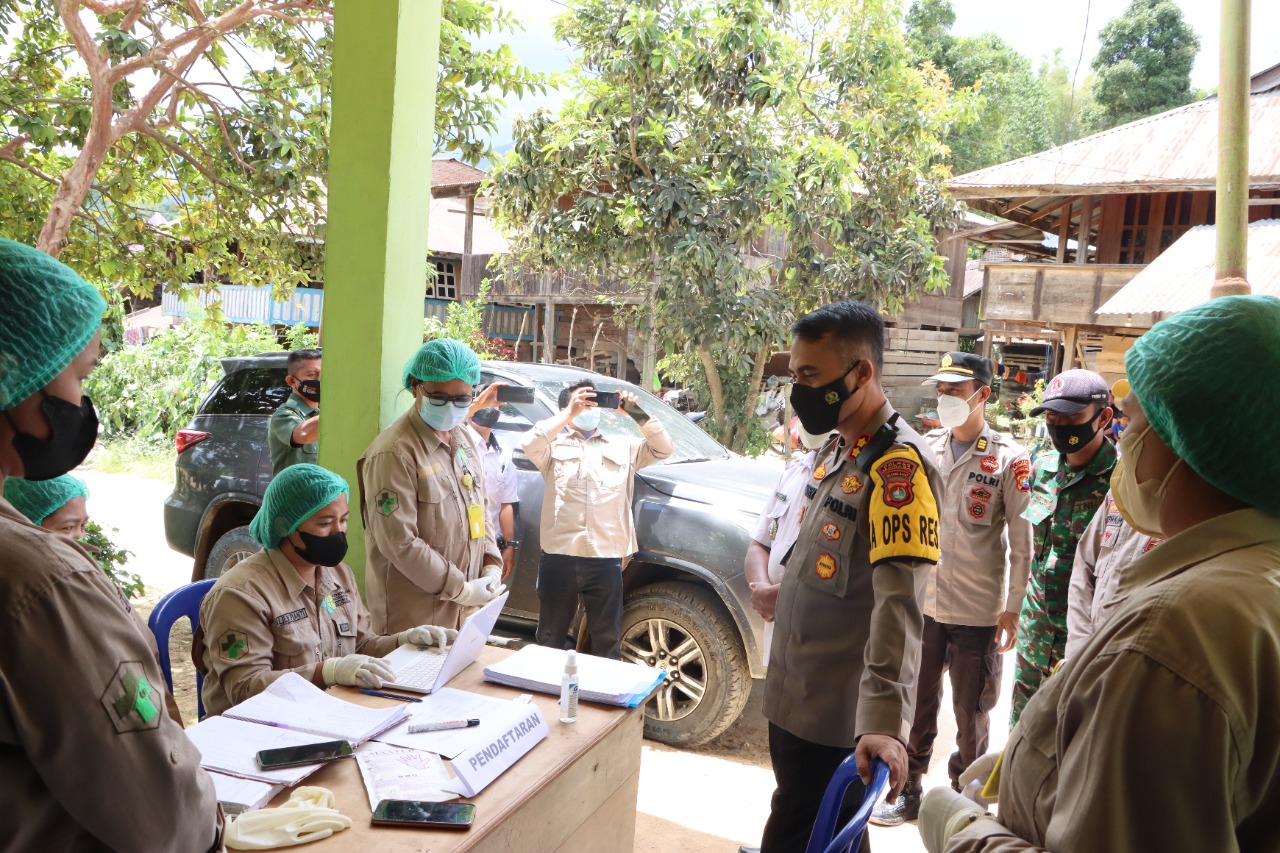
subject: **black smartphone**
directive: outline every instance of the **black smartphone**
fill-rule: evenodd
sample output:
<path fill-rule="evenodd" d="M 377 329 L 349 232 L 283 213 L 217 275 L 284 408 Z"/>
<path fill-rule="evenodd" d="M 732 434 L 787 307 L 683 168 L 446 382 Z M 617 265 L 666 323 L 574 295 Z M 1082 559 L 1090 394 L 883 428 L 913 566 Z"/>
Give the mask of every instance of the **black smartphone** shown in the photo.
<path fill-rule="evenodd" d="M 462 830 L 469 829 L 475 817 L 475 805 L 468 803 L 442 803 L 402 800 L 381 800 L 372 814 L 372 824 L 427 827 Z"/>
<path fill-rule="evenodd" d="M 278 769 L 320 763 L 343 758 L 351 758 L 354 754 L 351 744 L 344 740 L 339 740 L 281 748 L 264 750 L 257 752 L 257 762 L 261 769 Z"/>
<path fill-rule="evenodd" d="M 502 403 L 517 403 L 526 404 L 534 402 L 535 388 L 524 386 L 503 385 L 498 388 L 497 395 L 497 402 Z"/>
<path fill-rule="evenodd" d="M 597 390 L 594 394 L 594 401 L 597 406 L 606 409 L 617 409 L 621 401 L 620 393 L 616 391 L 603 391 Z"/>

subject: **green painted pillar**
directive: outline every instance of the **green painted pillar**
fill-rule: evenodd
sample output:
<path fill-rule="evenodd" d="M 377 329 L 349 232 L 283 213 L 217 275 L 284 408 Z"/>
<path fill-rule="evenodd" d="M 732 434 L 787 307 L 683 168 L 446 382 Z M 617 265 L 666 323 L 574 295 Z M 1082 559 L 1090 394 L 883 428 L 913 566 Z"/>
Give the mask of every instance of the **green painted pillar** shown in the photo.
<path fill-rule="evenodd" d="M 323 324 L 324 364 L 320 464 L 343 475 L 350 482 L 352 506 L 348 561 L 363 586 L 365 556 L 363 530 L 359 520 L 356 463 L 374 436 L 410 405 L 409 395 L 401 393 L 400 378 L 403 365 L 422 340 L 435 97 L 440 28 L 440 0 L 339 0 L 335 5 L 334 47 Z"/>

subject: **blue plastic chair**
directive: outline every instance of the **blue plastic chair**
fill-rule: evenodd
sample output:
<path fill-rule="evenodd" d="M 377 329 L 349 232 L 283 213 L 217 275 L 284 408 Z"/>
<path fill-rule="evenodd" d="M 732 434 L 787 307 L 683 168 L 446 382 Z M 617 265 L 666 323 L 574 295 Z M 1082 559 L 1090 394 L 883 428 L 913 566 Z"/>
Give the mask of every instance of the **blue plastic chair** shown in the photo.
<path fill-rule="evenodd" d="M 169 647 L 169 636 L 174 623 L 184 617 L 189 618 L 193 637 L 198 627 L 199 613 L 202 600 L 216 581 L 212 579 L 205 579 L 185 585 L 166 594 L 152 611 L 148 620 L 148 626 L 155 637 L 159 655 L 159 660 L 168 689 L 172 692 L 173 688 Z M 202 698 L 202 674 L 197 667 L 196 676 L 198 715 L 202 719 L 205 714 Z"/>
<path fill-rule="evenodd" d="M 836 823 L 845 794 L 852 782 L 859 777 L 854 754 L 850 754 L 836 770 L 826 789 L 807 848 L 805 853 L 848 853 L 860 845 L 875 803 L 883 796 L 889 785 L 889 767 L 882 761 L 874 758 L 872 769 L 872 781 L 867 787 L 862 804 L 849 823 L 836 834 Z"/>

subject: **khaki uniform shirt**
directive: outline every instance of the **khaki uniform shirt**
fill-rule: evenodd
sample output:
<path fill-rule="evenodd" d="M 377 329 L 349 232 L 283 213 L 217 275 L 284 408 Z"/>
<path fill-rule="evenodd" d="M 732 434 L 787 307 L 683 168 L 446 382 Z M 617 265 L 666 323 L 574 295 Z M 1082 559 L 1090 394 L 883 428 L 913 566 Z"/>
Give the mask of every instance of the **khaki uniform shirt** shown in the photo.
<path fill-rule="evenodd" d="M 999 822 L 980 820 L 950 839 L 947 852 L 1007 853 L 1030 850 L 1219 853 L 1280 850 L 1280 622 L 1280 518 L 1254 508 L 1211 519 L 1175 536 L 1137 560 L 1120 576 L 1116 609 L 1104 626 L 1031 698 L 1007 745 L 1000 783 Z"/>
<path fill-rule="evenodd" d="M 311 681 L 316 665 L 329 658 L 358 653 L 381 657 L 397 647 L 397 636 L 381 636 L 371 631 L 369 614 L 360 599 L 356 581 L 348 566 L 318 567 L 315 587 L 307 586 L 279 549 L 268 549 L 252 555 L 221 576 L 201 603 L 200 622 L 204 638 L 202 661 L 205 674 L 202 696 L 208 714 L 219 714 L 267 688 L 275 680 L 290 670 Z"/>
<path fill-rule="evenodd" d="M 274 477 L 290 465 L 301 463 L 317 464 L 319 441 L 308 444 L 294 445 L 292 437 L 295 428 L 318 413 L 306 400 L 294 393 L 274 412 L 269 422 L 268 442 Z"/>
<path fill-rule="evenodd" d="M 1097 512 L 1077 545 L 1068 595 L 1066 657 L 1073 656 L 1105 621 L 1115 604 L 1115 595 L 1121 574 L 1133 561 L 1163 541 L 1138 532 L 1125 522 L 1109 492 L 1104 503 L 1105 511 Z"/>
<path fill-rule="evenodd" d="M 19 851 L 206 851 L 220 846 L 220 813 L 211 779 L 199 766 L 200 756 L 181 729 L 165 712 L 163 676 L 155 659 L 154 644 L 112 582 L 83 550 L 62 536 L 38 529 L 0 498 L 0 722 L 0 849 Z"/>
<path fill-rule="evenodd" d="M 542 474 L 546 483 L 541 517 L 540 542 L 542 552 L 580 557 L 619 558 L 630 556 L 637 550 L 633 513 L 634 472 L 669 456 L 673 449 L 671 441 L 658 419 L 651 416 L 640 428 L 644 440 L 605 437 L 598 432 L 585 439 L 573 430 L 551 435 L 547 420 L 537 423 L 522 442 L 525 453 Z"/>
<path fill-rule="evenodd" d="M 826 746 L 853 748 L 858 737 L 869 732 L 907 740 L 912 726 L 923 622 L 921 607 L 929 568 L 939 557 L 938 495 L 942 494 L 942 481 L 927 443 L 901 420 L 896 431 L 886 423 L 897 414 L 886 404 L 851 449 L 833 439 L 819 451 L 796 543 L 786 563 L 776 606 L 776 622 L 765 688 L 763 711 L 766 718 L 795 736 Z"/>
<path fill-rule="evenodd" d="M 946 498 L 939 507 L 943 541 L 947 543 L 936 566 L 930 571 L 923 612 L 940 623 L 983 627 L 995 625 L 1001 612 L 1019 613 L 1031 563 L 1032 525 L 1022 517 L 1030 496 L 1030 464 L 1027 452 L 1008 435 L 985 426 L 968 451 L 958 459 L 952 458 L 952 430 L 940 429 L 929 432 L 924 438 L 932 449 L 944 479 Z"/>
<path fill-rule="evenodd" d="M 466 425 L 453 429 L 449 445 L 443 442 L 413 408 L 377 436 L 356 465 L 360 484 L 360 513 L 364 524 L 367 558 L 365 584 L 373 631 L 388 634 L 427 624 L 458 629 L 464 616 L 455 601 L 467 581 L 479 578 L 486 563 L 502 566 L 493 526 L 483 523 L 484 498 L 482 466 Z M 475 506 L 483 531 L 479 537 L 472 537 L 471 506 Z"/>

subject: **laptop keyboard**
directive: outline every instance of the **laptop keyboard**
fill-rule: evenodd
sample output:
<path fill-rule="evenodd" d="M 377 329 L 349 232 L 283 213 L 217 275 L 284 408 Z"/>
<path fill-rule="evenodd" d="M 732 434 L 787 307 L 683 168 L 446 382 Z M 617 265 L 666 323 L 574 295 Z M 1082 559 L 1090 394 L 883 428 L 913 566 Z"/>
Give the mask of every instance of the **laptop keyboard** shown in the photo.
<path fill-rule="evenodd" d="M 400 686 L 417 688 L 427 692 L 433 688 L 447 657 L 447 653 L 433 651 L 417 653 L 412 663 L 396 670 L 396 676 L 395 683 Z"/>

